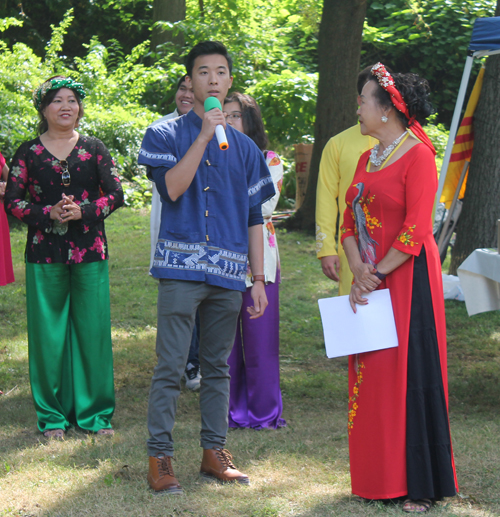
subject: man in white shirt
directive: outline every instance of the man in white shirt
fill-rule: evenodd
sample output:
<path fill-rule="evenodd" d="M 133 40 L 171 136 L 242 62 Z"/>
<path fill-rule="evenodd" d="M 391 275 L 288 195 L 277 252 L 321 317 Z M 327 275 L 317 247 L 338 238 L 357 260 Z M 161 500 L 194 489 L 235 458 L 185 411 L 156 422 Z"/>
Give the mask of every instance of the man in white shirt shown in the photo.
<path fill-rule="evenodd" d="M 194 103 L 194 99 L 193 90 L 190 84 L 186 83 L 186 74 L 178 80 L 176 95 L 175 94 L 176 109 L 173 113 L 168 114 L 152 123 L 151 126 L 154 126 L 165 121 L 185 114 L 193 107 Z"/>

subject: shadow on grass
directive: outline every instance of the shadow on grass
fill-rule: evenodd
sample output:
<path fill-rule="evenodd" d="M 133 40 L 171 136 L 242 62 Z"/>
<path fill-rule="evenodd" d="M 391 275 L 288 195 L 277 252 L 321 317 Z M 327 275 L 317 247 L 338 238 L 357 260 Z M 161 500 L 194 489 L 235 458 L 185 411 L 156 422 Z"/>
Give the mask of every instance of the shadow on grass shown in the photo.
<path fill-rule="evenodd" d="M 274 475 L 268 466 L 275 462 L 282 464 L 311 464 L 311 458 L 305 454 L 289 457 L 276 453 L 272 463 L 262 458 L 248 462 L 237 460 L 238 466 L 243 470 L 252 469 L 251 476 L 254 484 L 251 488 L 235 486 L 223 486 L 201 482 L 198 475 L 201 452 L 197 446 L 179 447 L 178 457 L 184 458 L 183 464 L 174 463 L 174 468 L 186 491 L 186 496 L 178 498 L 152 494 L 146 484 L 147 462 L 144 447 L 134 447 L 135 429 L 129 429 L 126 433 L 111 440 L 92 440 L 88 438 L 82 440 L 79 436 L 69 433 L 66 443 L 41 444 L 26 451 L 35 463 L 40 462 L 51 473 L 58 472 L 58 492 L 62 495 L 47 505 L 37 503 L 36 514 L 53 517 L 88 515 L 91 508 L 98 515 L 112 515 L 142 517 L 189 515 L 200 516 L 263 516 L 279 514 L 266 512 L 270 506 L 265 502 L 270 497 L 300 491 L 300 481 L 293 466 L 288 469 L 284 478 L 270 483 L 256 477 Z M 11 474 L 23 476 L 23 466 L 19 458 L 12 458 L 13 469 Z M 317 482 L 321 482 L 322 473 L 326 471 L 324 464 L 318 462 L 315 466 Z M 68 490 L 67 476 L 77 476 L 82 481 Z M 34 508 L 26 508 L 24 515 L 35 515 Z M 31 496 L 34 503 L 40 497 L 34 491 Z M 252 457 L 257 458 L 257 452 L 252 450 Z M 238 450 L 238 458 L 245 455 Z M 262 437 L 263 433 L 253 433 Z M 46 483 L 44 478 L 39 483 Z M 195 439 L 192 432 L 190 438 Z"/>
<path fill-rule="evenodd" d="M 42 436 L 36 425 L 37 420 L 32 398 L 30 394 L 23 394 L 19 395 L 8 395 L 7 397 L 0 399 L 0 430 L 2 437 L 0 441 L 0 457 L 2 461 L 14 451 L 18 451 L 30 448 L 37 444 Z"/>
<path fill-rule="evenodd" d="M 333 500 L 325 497 L 319 501 L 311 508 L 301 513 L 301 517 L 310 517 L 337 516 L 342 517 L 348 515 L 401 515 L 401 503 L 397 501 L 374 501 L 364 500 L 356 496 L 350 495 L 348 496 L 342 496 L 338 497 Z"/>
<path fill-rule="evenodd" d="M 71 430 L 62 443 L 42 441 L 36 427 L 36 416 L 27 387 L 27 360 L 15 360 L 0 354 L 0 373 L 6 368 L 9 383 L 18 383 L 23 391 L 0 401 L 0 471 L 2 475 L 2 496 L 13 478 L 15 487 L 9 492 L 13 515 L 61 516 L 110 515 L 137 517 L 162 517 L 183 515 L 219 517 L 268 517 L 293 514 L 305 517 L 401 514 L 401 508 L 358 502 L 349 495 L 347 421 L 347 365 L 345 360 L 325 361 L 316 299 L 329 295 L 335 286 L 324 280 L 314 253 L 314 238 L 300 234 L 282 234 L 278 236 L 283 263 L 281 294 L 282 382 L 286 428 L 278 430 L 229 430 L 227 448 L 234 454 L 236 466 L 251 476 L 253 484 L 250 488 L 209 486 L 200 483 L 198 477 L 201 455 L 199 444 L 200 419 L 198 394 L 183 390 L 179 399 L 174 438 L 176 442 L 175 472 L 186 490 L 186 496 L 179 498 L 155 496 L 147 489 L 146 417 L 150 382 L 155 362 L 154 330 L 145 325 L 155 326 L 156 287 L 146 273 L 148 234 L 134 229 L 135 241 L 122 239 L 122 219 L 116 218 L 107 226 L 112 254 L 110 266 L 113 305 L 115 380 L 117 406 L 113 422 L 117 434 L 111 439 L 100 439 Z M 441 506 L 432 512 L 451 515 L 486 516 L 499 507 L 496 488 L 498 479 L 498 424 L 495 414 L 500 396 L 497 365 L 499 354 L 498 337 L 499 315 L 485 315 L 468 319 L 462 303 L 447 303 L 449 347 L 450 404 L 452 408 L 452 434 L 456 431 L 455 454 L 459 479 L 463 490 L 483 497 L 489 510 L 448 512 Z M 17 326 L 13 333 L 19 341 L 27 338 L 21 332 L 20 302 L 11 302 L 19 294 L 14 290 L 0 300 L 5 313 Z M 125 219 L 136 220 L 147 230 L 148 218 L 124 211 Z M 9 341 L 0 330 L 0 348 L 9 346 Z M 23 502 L 25 492 L 32 498 L 33 504 Z M 0 383 L 8 379 L 1 374 Z"/>

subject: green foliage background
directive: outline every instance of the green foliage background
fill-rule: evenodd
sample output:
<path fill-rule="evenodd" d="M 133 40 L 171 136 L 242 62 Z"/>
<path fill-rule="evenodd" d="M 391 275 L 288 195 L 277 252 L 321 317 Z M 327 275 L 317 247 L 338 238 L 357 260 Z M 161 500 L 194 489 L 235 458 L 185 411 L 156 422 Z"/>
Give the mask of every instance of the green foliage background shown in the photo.
<path fill-rule="evenodd" d="M 204 0 L 202 13 L 199 0 L 186 0 L 187 18 L 175 24 L 159 23 L 164 28 L 183 35 L 185 44 L 181 47 L 168 43 L 151 52 L 149 42 L 152 25 L 152 0 L 42 0 L 25 4 L 24 12 L 16 0 L 6 0 L 0 7 L 0 150 L 9 160 L 20 143 L 35 136 L 37 114 L 31 103 L 31 92 L 41 82 L 55 73 L 70 75 L 84 83 L 88 92 L 85 102 L 86 114 L 79 130 L 99 137 L 110 148 L 124 178 L 130 182 L 127 186 L 127 203 L 137 207 L 149 199 L 148 184 L 137 164 L 136 157 L 145 128 L 156 118 L 174 109 L 174 90 L 178 77 L 184 73 L 183 60 L 187 52 L 196 42 L 206 39 L 219 39 L 227 45 L 234 59 L 234 89 L 249 92 L 260 104 L 272 147 L 284 155 L 288 173 L 292 170 L 293 143 L 313 141 L 318 72 L 318 33 L 323 3 L 310 0 Z M 474 20 L 480 16 L 492 16 L 496 0 L 392 0 L 388 2 L 369 0 L 363 38 L 362 66 L 381 60 L 397 71 L 418 73 L 429 80 L 437 113 L 428 131 L 441 153 L 446 143 L 446 128 L 451 118 Z M 292 173 L 284 179 L 293 198 Z"/>
<path fill-rule="evenodd" d="M 368 10 L 363 35 L 363 55 L 362 60 L 365 65 L 380 61 L 399 72 L 414 72 L 428 79 L 433 93 L 432 100 L 439 114 L 439 121 L 450 125 L 474 22 L 477 18 L 493 16 L 497 0 L 463 0 L 459 1 L 443 0 L 392 0 L 387 2 L 372 1 Z M 475 70 L 476 74 L 481 65 L 476 61 Z"/>

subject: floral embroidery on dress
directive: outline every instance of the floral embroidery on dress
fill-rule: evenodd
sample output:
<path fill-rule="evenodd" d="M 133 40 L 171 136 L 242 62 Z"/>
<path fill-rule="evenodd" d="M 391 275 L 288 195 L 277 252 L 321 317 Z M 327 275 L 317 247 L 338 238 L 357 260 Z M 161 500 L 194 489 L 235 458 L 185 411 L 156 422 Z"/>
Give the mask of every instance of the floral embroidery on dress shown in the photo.
<path fill-rule="evenodd" d="M 106 244 L 102 239 L 102 233 L 103 232 L 99 231 L 99 237 L 95 237 L 94 243 L 92 247 L 90 247 L 90 250 L 95 251 L 101 254 L 101 258 L 104 260 L 105 258 Z"/>
<path fill-rule="evenodd" d="M 322 232 L 320 227 L 317 223 L 316 226 L 316 252 L 318 252 L 322 249 L 323 245 L 323 241 L 327 236 L 326 234 Z"/>
<path fill-rule="evenodd" d="M 252 273 L 249 262 L 247 262 L 247 266 L 246 277 L 249 282 L 251 282 L 252 274 Z"/>
<path fill-rule="evenodd" d="M 90 200 L 88 199 L 89 195 L 90 194 L 86 191 L 88 190 L 84 190 L 81 197 L 81 202 L 78 202 L 77 200 L 77 205 L 78 203 L 80 207 L 83 206 L 90 204 Z"/>
<path fill-rule="evenodd" d="M 61 236 L 66 234 L 68 230 L 68 222 L 62 223 L 61 224 L 58 220 L 54 220 L 53 226 L 52 228 L 52 232 L 57 235 L 61 235 Z"/>
<path fill-rule="evenodd" d="M 40 230 L 38 230 L 34 236 L 33 239 L 33 243 L 34 245 L 38 244 L 42 241 L 43 241 L 45 237 L 44 236 Z"/>
<path fill-rule="evenodd" d="M 399 241 L 406 246 L 408 246 L 412 247 L 419 244 L 416 242 L 412 241 L 413 237 L 412 233 L 416 227 L 416 225 L 412 225 L 414 226 L 409 227 L 407 231 L 404 231 L 398 235 L 397 240 Z"/>
<path fill-rule="evenodd" d="M 268 231 L 268 240 L 270 247 L 275 248 L 276 244 L 275 229 L 273 224 L 270 220 L 266 225 L 266 227 Z"/>
<path fill-rule="evenodd" d="M 25 216 L 30 214 L 30 209 L 25 209 L 28 205 L 28 201 L 20 201 L 16 203 L 16 207 L 12 210 L 12 215 L 20 219 L 21 219 Z"/>
<path fill-rule="evenodd" d="M 20 160 L 18 161 L 19 165 L 13 166 L 10 172 L 16 178 L 18 178 L 24 182 L 26 182 L 28 177 L 27 169 L 24 161 Z"/>
<path fill-rule="evenodd" d="M 41 197 L 38 195 L 42 193 L 42 188 L 38 185 L 34 184 L 30 184 L 32 185 L 29 185 L 28 190 L 32 197 L 34 199 L 37 201 L 41 201 Z"/>
<path fill-rule="evenodd" d="M 21 168 L 20 166 L 15 166 L 11 168 L 10 172 L 13 176 L 18 177 L 22 173 Z"/>
<path fill-rule="evenodd" d="M 102 197 L 98 199 L 95 202 L 98 208 L 97 207 L 96 214 L 100 216 L 101 210 L 104 215 L 108 215 L 110 212 L 110 208 L 108 205 L 108 200 L 106 197 Z"/>
<path fill-rule="evenodd" d="M 365 198 L 362 196 L 359 200 L 359 204 L 362 208 L 365 215 L 366 221 L 366 228 L 369 229 L 372 235 L 374 228 L 381 228 L 382 224 L 376 217 L 372 216 L 370 212 L 368 206 L 375 200 L 375 195 L 369 196 L 369 195 Z"/>
<path fill-rule="evenodd" d="M 33 144 L 29 149 L 36 153 L 35 154 L 39 155 L 43 152 L 44 148 L 42 145 Z"/>
<path fill-rule="evenodd" d="M 60 173 L 62 173 L 62 168 L 60 164 L 60 161 L 56 159 L 53 160 L 51 159 L 47 160 L 45 160 L 51 163 L 51 165 L 55 172 Z"/>
<path fill-rule="evenodd" d="M 354 385 L 353 390 L 353 395 L 349 399 L 349 405 L 353 404 L 348 412 L 348 433 L 350 434 L 353 427 L 354 421 L 358 407 L 356 401 L 359 395 L 359 388 L 363 380 L 363 374 L 361 370 L 365 368 L 364 362 L 363 364 L 362 362 L 358 364 L 357 373 L 357 380 Z"/>
<path fill-rule="evenodd" d="M 83 262 L 83 257 L 85 254 L 87 250 L 85 249 L 80 250 L 79 248 L 75 246 L 73 242 L 70 242 L 71 249 L 68 250 L 68 261 L 74 261 L 75 263 L 79 263 Z"/>
<path fill-rule="evenodd" d="M 78 158 L 83 161 L 90 159 L 92 155 L 84 149 L 82 148 L 78 150 Z"/>
<path fill-rule="evenodd" d="M 354 231 L 353 232 L 356 237 L 357 233 L 357 226 L 355 223 L 352 230 L 348 228 L 342 224 L 339 229 L 340 231 L 341 237 L 350 231 Z M 353 220 L 354 222 L 355 220 L 355 216 L 354 211 L 352 208 L 352 202 L 348 200 L 346 200 L 346 206 L 350 208 L 351 210 L 350 214 Z"/>
<path fill-rule="evenodd" d="M 277 183 L 277 188 L 279 193 L 281 193 L 282 190 L 283 180 L 284 179 L 280 179 Z"/>
<path fill-rule="evenodd" d="M 79 180 L 72 183 L 68 190 L 64 190 L 60 177 L 62 170 L 61 163 L 43 145 L 38 138 L 21 145 L 12 161 L 11 187 L 7 194 L 5 207 L 8 212 L 28 225 L 28 245 L 26 249 L 26 260 L 31 263 L 71 263 L 90 262 L 107 259 L 108 251 L 104 230 L 104 218 L 123 204 L 123 194 L 115 164 L 104 145 L 97 138 L 80 136 L 77 144 L 67 158 L 69 171 Z M 50 218 L 52 207 L 60 201 L 62 192 L 68 192 L 74 196 L 74 201 L 82 207 L 82 220 L 62 224 Z"/>

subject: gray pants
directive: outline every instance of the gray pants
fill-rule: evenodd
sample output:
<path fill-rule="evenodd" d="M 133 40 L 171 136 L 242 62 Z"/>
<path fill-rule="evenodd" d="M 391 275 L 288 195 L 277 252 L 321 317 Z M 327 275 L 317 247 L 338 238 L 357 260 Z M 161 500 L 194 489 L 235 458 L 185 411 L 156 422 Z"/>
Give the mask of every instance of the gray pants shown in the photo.
<path fill-rule="evenodd" d="M 174 451 L 172 432 L 174 425 L 178 397 L 180 393 L 180 382 L 186 365 L 196 313 L 199 307 L 201 333 L 199 355 L 202 379 L 200 393 L 201 427 L 200 445 L 206 450 L 215 446 L 224 447 L 228 428 L 229 368 L 227 362 L 235 337 L 237 320 L 242 301 L 242 293 L 197 282 L 163 279 L 159 281 L 158 294 L 158 315 L 156 351 L 158 361 L 154 371 L 149 397 L 148 418 L 148 426 L 150 437 L 147 443 L 148 455 L 153 456 L 160 452 L 172 457 Z"/>

